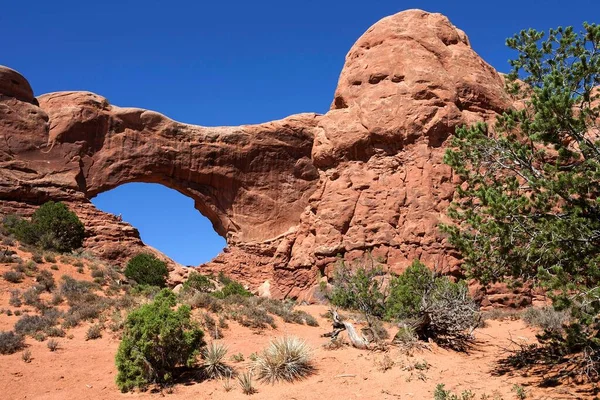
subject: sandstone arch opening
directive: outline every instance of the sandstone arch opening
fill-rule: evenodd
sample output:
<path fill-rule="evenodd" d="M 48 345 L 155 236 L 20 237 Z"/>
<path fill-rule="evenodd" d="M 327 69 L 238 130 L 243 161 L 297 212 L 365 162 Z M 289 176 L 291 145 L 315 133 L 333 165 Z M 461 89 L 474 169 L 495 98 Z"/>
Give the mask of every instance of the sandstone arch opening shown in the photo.
<path fill-rule="evenodd" d="M 194 200 L 173 189 L 160 184 L 148 183 L 127 183 L 110 190 L 101 193 L 92 199 L 93 204 L 100 210 L 122 216 L 123 220 L 129 223 L 139 230 L 141 238 L 147 245 L 154 247 L 182 265 L 196 266 L 209 261 L 219 254 L 226 245 L 225 239 L 215 231 L 210 220 L 194 208 Z"/>

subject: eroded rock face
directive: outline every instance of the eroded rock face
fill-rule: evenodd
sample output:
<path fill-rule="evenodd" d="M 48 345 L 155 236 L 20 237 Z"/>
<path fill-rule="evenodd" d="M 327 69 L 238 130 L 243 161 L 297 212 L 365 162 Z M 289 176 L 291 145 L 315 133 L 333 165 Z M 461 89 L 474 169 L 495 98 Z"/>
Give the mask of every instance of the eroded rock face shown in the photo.
<path fill-rule="evenodd" d="M 193 198 L 197 209 L 211 220 L 216 231 L 227 239 L 228 247 L 212 261 L 200 267 L 204 271 L 222 270 L 256 289 L 268 287 L 270 297 L 304 297 L 320 275 L 331 275 L 338 256 L 350 261 L 368 254 L 395 273 L 404 270 L 415 258 L 450 273 L 457 273 L 458 256 L 436 229 L 453 195 L 456 179 L 441 161 L 447 139 L 458 125 L 493 120 L 497 113 L 511 106 L 500 75 L 471 49 L 467 36 L 441 15 L 412 9 L 380 20 L 358 40 L 347 55 L 330 111 L 326 115 L 302 114 L 260 125 L 209 128 L 178 123 L 156 112 L 112 106 L 105 98 L 89 92 L 50 93 L 35 99 L 26 80 L 14 71 L 0 67 L 0 185 L 0 211 L 30 213 L 34 206 L 50 199 L 65 201 L 81 217 L 89 231 L 85 246 L 106 258 L 122 260 L 144 247 L 136 230 L 115 217 L 96 210 L 88 199 L 128 181 L 160 183 Z M 186 278 L 179 268 L 171 274 L 174 284 Z"/>

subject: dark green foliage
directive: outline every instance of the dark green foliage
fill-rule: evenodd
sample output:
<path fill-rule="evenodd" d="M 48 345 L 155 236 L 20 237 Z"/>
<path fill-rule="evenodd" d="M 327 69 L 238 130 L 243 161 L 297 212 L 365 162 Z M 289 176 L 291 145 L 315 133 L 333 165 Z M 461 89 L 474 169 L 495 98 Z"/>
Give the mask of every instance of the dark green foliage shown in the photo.
<path fill-rule="evenodd" d="M 381 269 L 372 264 L 368 266 L 362 263 L 350 268 L 341 260 L 334 273 L 333 283 L 334 287 L 330 296 L 330 300 L 332 304 L 343 308 L 359 310 L 368 315 L 380 317 L 384 315 L 384 295 L 381 291 L 381 279 L 377 279 L 382 275 Z"/>
<path fill-rule="evenodd" d="M 5 226 L 9 232 L 13 233 L 17 239 L 27 244 L 39 246 L 45 249 L 61 252 L 69 252 L 82 246 L 85 232 L 84 226 L 76 215 L 72 212 L 62 203 L 49 201 L 38 208 L 33 214 L 30 221 L 17 218 L 12 218 L 7 222 L 5 219 Z"/>
<path fill-rule="evenodd" d="M 194 271 L 189 274 L 187 281 L 183 284 L 184 288 L 189 288 L 197 290 L 197 291 L 206 293 L 214 291 L 215 287 L 214 283 L 206 276 L 200 274 Z"/>
<path fill-rule="evenodd" d="M 0 354 L 12 354 L 24 348 L 25 346 L 24 340 L 24 336 L 16 333 L 12 331 L 6 332 L 0 332 Z"/>
<path fill-rule="evenodd" d="M 219 282 L 224 285 L 220 290 L 212 292 L 212 295 L 220 299 L 226 298 L 230 296 L 237 295 L 244 297 L 249 297 L 253 295 L 250 292 L 246 290 L 242 284 L 226 276 L 221 272 L 218 278 Z"/>
<path fill-rule="evenodd" d="M 203 333 L 199 328 L 190 318 L 190 308 L 184 305 L 175 310 L 171 309 L 176 305 L 176 297 L 171 291 L 164 289 L 155 298 L 153 302 L 144 305 L 128 314 L 122 339 L 116 358 L 118 373 L 116 380 L 118 386 L 123 392 L 138 388 L 145 389 L 149 384 L 154 383 L 164 385 L 173 381 L 173 374 L 176 367 L 193 364 L 199 351 L 204 344 Z"/>
<path fill-rule="evenodd" d="M 390 293 L 386 300 L 386 318 L 390 320 L 396 320 L 409 318 L 413 318 L 419 314 L 422 306 L 423 298 L 433 279 L 433 272 L 418 260 L 414 260 L 411 266 L 402 274 L 393 278 L 390 283 Z"/>
<path fill-rule="evenodd" d="M 564 351 L 578 351 L 585 346 L 592 355 L 588 359 L 600 360 L 600 340 L 597 334 L 600 327 L 600 143 L 597 138 L 600 92 L 596 88 L 600 82 L 600 26 L 584 24 L 584 31 L 578 34 L 570 27 L 551 30 L 548 36 L 534 30 L 523 31 L 507 40 L 507 45 L 518 52 L 517 60 L 510 61 L 514 71 L 508 76 L 509 91 L 517 98 L 523 99 L 524 107 L 519 110 L 507 110 L 492 128 L 482 124 L 458 129 L 444 159 L 466 183 L 457 188 L 457 199 L 448 212 L 457 224 L 443 226 L 453 245 L 461 251 L 469 275 L 485 284 L 510 278 L 516 282 L 531 281 L 549 290 L 554 306 L 559 310 L 570 308 L 576 321 L 565 330 L 562 341 L 567 347 Z M 559 346 L 558 335 L 554 334 L 554 345 Z M 592 370 L 598 371 L 600 362 L 596 361 Z"/>
<path fill-rule="evenodd" d="M 130 259 L 125 269 L 124 273 L 127 278 L 132 279 L 140 285 L 148 285 L 162 287 L 166 287 L 166 280 L 168 276 L 168 270 L 165 262 L 161 261 L 153 255 L 148 253 L 141 253 Z"/>

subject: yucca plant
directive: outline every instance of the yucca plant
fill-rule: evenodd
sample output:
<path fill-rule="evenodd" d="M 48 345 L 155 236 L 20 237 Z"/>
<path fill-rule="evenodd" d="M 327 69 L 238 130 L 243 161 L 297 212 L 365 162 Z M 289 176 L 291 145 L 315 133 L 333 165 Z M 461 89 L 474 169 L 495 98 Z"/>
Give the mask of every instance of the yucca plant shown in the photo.
<path fill-rule="evenodd" d="M 224 345 L 212 342 L 203 350 L 202 355 L 204 361 L 203 368 L 205 375 L 211 379 L 215 379 L 232 376 L 234 370 L 223 362 L 228 350 L 226 346 Z"/>
<path fill-rule="evenodd" d="M 249 395 L 256 393 L 257 393 L 257 391 L 253 384 L 252 377 L 252 372 L 243 372 L 239 377 L 238 375 L 238 382 L 244 394 Z"/>
<path fill-rule="evenodd" d="M 257 358 L 255 362 L 254 367 L 258 374 L 260 380 L 271 383 L 283 380 L 290 382 L 301 379 L 311 374 L 314 370 L 311 358 L 311 351 L 304 341 L 296 337 L 287 336 L 272 340 L 269 346 Z"/>

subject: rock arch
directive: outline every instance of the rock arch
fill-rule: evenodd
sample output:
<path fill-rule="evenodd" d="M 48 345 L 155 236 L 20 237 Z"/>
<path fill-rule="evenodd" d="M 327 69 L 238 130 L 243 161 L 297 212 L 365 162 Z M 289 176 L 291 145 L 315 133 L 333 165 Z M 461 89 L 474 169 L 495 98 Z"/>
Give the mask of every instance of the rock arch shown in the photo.
<path fill-rule="evenodd" d="M 133 229 L 96 210 L 88 199 L 125 182 L 158 182 L 193 198 L 197 209 L 211 220 L 216 231 L 227 238 L 228 248 L 214 260 L 201 267 L 207 270 L 224 270 L 255 288 L 268 281 L 263 287 L 276 297 L 308 296 L 318 274 L 330 275 L 338 255 L 348 260 L 370 253 L 391 271 L 402 271 L 415 257 L 453 273 L 460 261 L 436 228 L 452 197 L 456 179 L 442 161 L 444 146 L 457 125 L 479 121 L 492 121 L 499 112 L 513 105 L 500 75 L 474 52 L 465 33 L 453 26 L 445 16 L 412 9 L 383 19 L 370 28 L 348 52 L 329 113 L 324 115 L 302 114 L 263 124 L 234 127 L 201 127 L 175 122 L 156 112 L 112 106 L 105 98 L 89 92 L 52 93 L 35 98 L 25 78 L 7 68 L 0 68 L 0 200 L 2 211 L 30 212 L 32 205 L 51 199 L 67 201 L 83 218 L 91 233 L 86 245 L 104 256 L 118 258 L 143 245 Z"/>

